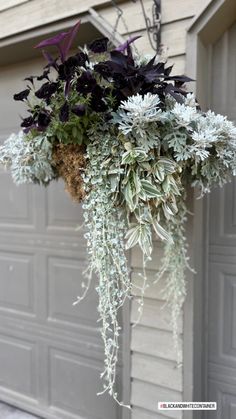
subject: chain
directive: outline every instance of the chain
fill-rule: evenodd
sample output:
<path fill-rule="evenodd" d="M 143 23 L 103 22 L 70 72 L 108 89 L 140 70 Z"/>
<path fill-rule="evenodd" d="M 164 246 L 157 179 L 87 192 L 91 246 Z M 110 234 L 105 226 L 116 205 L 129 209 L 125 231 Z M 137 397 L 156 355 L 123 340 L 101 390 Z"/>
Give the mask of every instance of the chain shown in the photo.
<path fill-rule="evenodd" d="M 152 7 L 152 21 L 147 15 L 145 9 L 143 0 L 140 0 L 141 7 L 145 22 L 147 34 L 148 36 L 149 42 L 151 46 L 154 51 L 158 52 L 160 45 L 160 39 L 161 19 L 161 0 L 153 0 L 154 2 L 153 6 Z"/>

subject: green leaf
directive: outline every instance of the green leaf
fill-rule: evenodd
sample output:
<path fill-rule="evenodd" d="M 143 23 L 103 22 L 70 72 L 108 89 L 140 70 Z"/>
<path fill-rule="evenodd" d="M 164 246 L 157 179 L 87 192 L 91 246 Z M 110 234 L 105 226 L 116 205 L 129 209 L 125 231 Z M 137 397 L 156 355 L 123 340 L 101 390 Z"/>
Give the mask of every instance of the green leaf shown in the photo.
<path fill-rule="evenodd" d="M 133 184 L 135 188 L 135 194 L 139 194 L 141 189 L 141 184 L 139 176 L 137 172 L 133 171 L 132 171 L 130 176 L 132 180 Z"/>
<path fill-rule="evenodd" d="M 117 175 L 109 175 L 110 184 L 111 188 L 111 192 L 115 192 L 118 188 L 119 182 L 119 177 L 118 179 Z"/>
<path fill-rule="evenodd" d="M 136 206 L 136 203 L 134 201 L 134 193 L 132 189 L 131 184 L 132 183 L 128 182 L 124 189 L 124 197 L 128 206 L 132 212 L 133 212 Z"/>
<path fill-rule="evenodd" d="M 133 149 L 126 151 L 123 155 L 121 164 L 133 164 L 136 162 L 142 162 L 146 160 L 147 159 L 147 155 L 145 151 L 143 149 L 139 148 L 133 148 Z"/>
<path fill-rule="evenodd" d="M 165 194 L 169 192 L 170 188 L 170 184 L 168 176 L 167 176 L 163 182 L 162 184 L 162 188 Z"/>
<path fill-rule="evenodd" d="M 169 180 L 171 187 L 171 189 L 175 195 L 179 195 L 181 194 L 178 185 L 173 176 L 169 176 Z"/>
<path fill-rule="evenodd" d="M 129 230 L 128 231 L 126 235 L 126 239 L 128 239 L 126 243 L 126 249 L 129 249 L 135 246 L 139 241 L 140 234 L 140 230 L 139 225 L 136 225 L 136 226 L 132 228 Z"/>
<path fill-rule="evenodd" d="M 158 161 L 159 164 L 160 162 L 164 169 L 167 174 L 171 174 L 175 172 L 176 168 L 176 164 L 175 161 L 167 158 L 161 157 Z"/>
<path fill-rule="evenodd" d="M 151 225 L 149 224 L 142 224 L 140 227 L 140 235 L 139 244 L 144 254 L 149 257 L 151 255 L 152 251 L 152 244 Z"/>
<path fill-rule="evenodd" d="M 170 234 L 160 225 L 156 219 L 154 220 L 153 221 L 153 227 L 157 235 L 163 240 L 165 240 L 170 243 L 173 243 L 173 240 Z"/>
<path fill-rule="evenodd" d="M 141 180 L 141 185 L 143 190 L 147 197 L 148 198 L 155 198 L 160 197 L 162 196 L 161 191 L 154 186 L 153 187 L 152 183 L 146 180 Z"/>
<path fill-rule="evenodd" d="M 146 223 L 147 224 L 139 224 L 132 228 L 127 232 L 126 237 L 128 239 L 126 243 L 126 249 L 127 249 L 134 247 L 138 243 L 140 247 L 145 255 L 150 256 L 152 251 L 152 244 L 151 229 L 151 225 Z"/>
<path fill-rule="evenodd" d="M 152 170 L 152 168 L 149 162 L 145 161 L 141 162 L 140 162 L 139 166 L 146 171 L 151 172 Z"/>
<path fill-rule="evenodd" d="M 131 154 L 131 151 L 128 151 L 123 154 L 121 164 L 132 164 L 134 160 Z"/>
<path fill-rule="evenodd" d="M 73 126 L 72 130 L 72 134 L 75 139 L 77 136 L 78 135 L 76 126 Z"/>
<path fill-rule="evenodd" d="M 160 182 L 164 182 L 163 181 L 165 177 L 165 172 L 164 168 L 160 165 L 156 165 L 156 167 L 154 173 L 154 174 Z"/>
<path fill-rule="evenodd" d="M 175 212 L 173 212 L 171 206 L 169 204 L 165 203 L 162 204 L 163 211 L 165 215 L 166 219 L 170 219 L 174 214 L 175 216 Z"/>

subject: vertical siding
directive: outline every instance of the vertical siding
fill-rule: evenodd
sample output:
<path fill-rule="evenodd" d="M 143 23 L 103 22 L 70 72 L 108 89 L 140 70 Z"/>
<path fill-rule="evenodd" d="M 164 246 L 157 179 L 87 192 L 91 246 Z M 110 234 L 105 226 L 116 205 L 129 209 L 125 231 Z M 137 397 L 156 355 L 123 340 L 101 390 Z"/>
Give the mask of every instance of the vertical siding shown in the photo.
<path fill-rule="evenodd" d="M 183 387 L 182 368 L 177 368 L 176 363 L 176 355 L 173 345 L 173 340 L 170 322 L 170 312 L 168 307 L 166 307 L 162 292 L 164 285 L 164 279 L 146 289 L 143 314 L 139 324 L 132 328 L 131 337 L 131 349 L 132 353 L 131 372 L 132 386 L 131 401 L 134 408 L 131 415 L 132 419 L 161 417 L 174 418 L 182 419 L 181 412 L 168 412 L 168 416 L 164 411 L 158 413 L 158 401 L 181 401 L 183 397 L 182 394 Z M 133 295 L 138 298 L 140 294 L 139 288 L 142 284 L 142 280 L 139 275 L 141 268 L 141 252 L 135 248 L 132 252 L 131 262 L 133 270 Z M 153 257 L 148 266 L 147 274 L 150 284 L 153 283 L 162 255 L 162 245 L 156 240 L 155 244 Z M 131 324 L 132 326 L 137 318 L 137 306 L 136 299 L 132 302 L 131 315 Z M 179 318 L 179 329 L 182 331 L 183 318 Z"/>

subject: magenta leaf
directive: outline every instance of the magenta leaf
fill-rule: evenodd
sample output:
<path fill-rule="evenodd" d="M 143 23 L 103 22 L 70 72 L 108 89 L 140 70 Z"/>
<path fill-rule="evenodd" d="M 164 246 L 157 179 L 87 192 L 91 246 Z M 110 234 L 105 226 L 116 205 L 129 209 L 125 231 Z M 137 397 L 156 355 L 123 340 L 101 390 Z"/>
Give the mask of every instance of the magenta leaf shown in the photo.
<path fill-rule="evenodd" d="M 57 71 L 58 67 L 56 60 L 51 56 L 51 54 L 44 50 L 42 51 L 44 58 L 48 61 L 48 65 L 45 67 L 52 67 L 56 69 Z"/>
<path fill-rule="evenodd" d="M 134 36 L 129 39 L 122 44 L 118 46 L 115 50 L 115 51 L 124 52 L 129 46 L 131 44 L 136 40 L 142 37 L 140 36 L 136 35 L 138 36 Z"/>
<path fill-rule="evenodd" d="M 81 21 L 79 20 L 70 30 L 67 34 L 64 40 L 62 47 L 63 61 L 65 60 L 68 53 L 75 38 L 78 32 L 80 25 Z"/>
<path fill-rule="evenodd" d="M 62 64 L 66 59 L 66 57 L 71 47 L 73 41 L 77 34 L 78 30 L 80 26 L 80 21 L 79 21 L 67 32 L 62 32 L 56 35 L 55 36 L 44 40 L 35 46 L 35 48 L 43 48 L 51 46 L 56 46 L 58 49 L 60 53 Z M 44 51 L 44 54 L 49 62 L 50 65 L 52 65 L 52 62 L 51 57 L 49 60 L 49 53 L 47 57 Z"/>
<path fill-rule="evenodd" d="M 46 39 L 42 41 L 33 48 L 44 48 L 48 46 L 57 46 L 65 39 L 69 32 L 61 32 L 53 37 Z"/>

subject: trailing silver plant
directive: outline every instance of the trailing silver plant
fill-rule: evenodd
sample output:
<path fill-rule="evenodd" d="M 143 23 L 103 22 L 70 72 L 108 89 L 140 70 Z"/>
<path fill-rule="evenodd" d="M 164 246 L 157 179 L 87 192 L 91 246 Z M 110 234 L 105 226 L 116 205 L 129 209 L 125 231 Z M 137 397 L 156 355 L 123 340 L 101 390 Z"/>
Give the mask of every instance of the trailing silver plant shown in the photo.
<path fill-rule="evenodd" d="M 117 393 L 115 389 L 116 379 L 116 373 L 119 351 L 119 337 L 121 327 L 118 322 L 119 312 L 125 301 L 130 295 L 131 282 L 125 253 L 125 244 L 124 237 L 126 226 L 124 212 L 121 207 L 116 206 L 114 195 L 112 191 L 109 174 L 119 176 L 120 169 L 119 166 L 111 170 L 107 160 L 110 158 L 110 152 L 112 147 L 119 149 L 119 143 L 112 133 L 103 126 L 97 125 L 96 130 L 91 129 L 89 133 L 91 141 L 87 148 L 87 165 L 84 177 L 87 195 L 83 204 L 85 224 L 87 231 L 85 237 L 87 241 L 87 245 L 89 260 L 89 275 L 88 279 L 90 283 L 93 273 L 97 275 L 99 282 L 96 288 L 99 298 L 98 313 L 99 311 L 101 326 L 101 335 L 104 343 L 105 357 L 105 367 L 101 376 L 104 380 L 104 386 L 103 390 L 100 394 L 108 391 L 118 403 L 122 404 L 117 400 Z"/>

